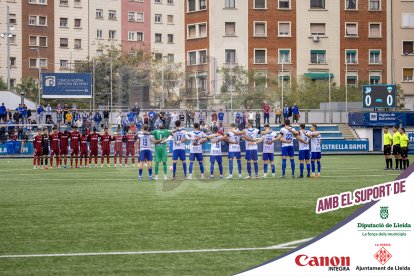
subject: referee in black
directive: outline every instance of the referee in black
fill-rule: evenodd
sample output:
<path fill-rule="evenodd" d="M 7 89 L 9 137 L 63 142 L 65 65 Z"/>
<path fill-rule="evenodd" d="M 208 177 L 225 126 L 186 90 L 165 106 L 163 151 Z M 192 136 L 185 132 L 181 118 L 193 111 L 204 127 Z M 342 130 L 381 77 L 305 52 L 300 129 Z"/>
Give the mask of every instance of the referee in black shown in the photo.
<path fill-rule="evenodd" d="M 389 131 L 387 126 L 383 128 L 384 136 L 384 144 L 383 148 L 385 160 L 386 162 L 386 168 L 385 166 L 384 170 L 390 170 L 393 168 L 392 155 L 392 147 L 393 137 Z"/>
<path fill-rule="evenodd" d="M 42 169 L 48 169 L 48 164 L 49 146 L 49 141 L 48 128 L 46 127 L 43 128 L 42 139 L 42 150 L 41 163 Z M 46 166 L 44 167 L 43 168 L 43 163 Z"/>

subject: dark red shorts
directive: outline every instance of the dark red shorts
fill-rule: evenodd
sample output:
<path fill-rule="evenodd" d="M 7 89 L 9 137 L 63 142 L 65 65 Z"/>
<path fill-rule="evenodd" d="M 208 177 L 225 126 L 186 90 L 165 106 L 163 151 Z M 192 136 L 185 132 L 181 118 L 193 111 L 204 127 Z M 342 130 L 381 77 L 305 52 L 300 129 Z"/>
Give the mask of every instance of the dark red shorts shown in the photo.
<path fill-rule="evenodd" d="M 63 155 L 67 155 L 68 153 L 68 148 L 61 148 L 60 150 L 60 154 Z"/>
<path fill-rule="evenodd" d="M 98 156 L 98 148 L 93 148 L 91 149 L 90 150 L 90 156 Z"/>
<path fill-rule="evenodd" d="M 109 156 L 110 154 L 110 149 L 102 149 L 102 155 L 105 156 Z"/>
<path fill-rule="evenodd" d="M 74 148 L 72 149 L 71 150 L 71 154 L 79 154 L 79 148 Z"/>
<path fill-rule="evenodd" d="M 58 147 L 57 149 L 51 149 L 51 155 L 55 155 L 59 156 L 60 155 L 60 151 Z"/>

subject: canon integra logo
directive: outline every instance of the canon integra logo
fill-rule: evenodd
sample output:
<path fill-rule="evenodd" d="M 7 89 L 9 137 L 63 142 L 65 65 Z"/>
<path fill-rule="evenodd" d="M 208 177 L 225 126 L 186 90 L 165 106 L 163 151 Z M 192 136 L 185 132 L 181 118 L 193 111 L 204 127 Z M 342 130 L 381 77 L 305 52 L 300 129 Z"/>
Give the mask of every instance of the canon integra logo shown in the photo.
<path fill-rule="evenodd" d="M 310 257 L 306 255 L 302 254 L 295 257 L 295 263 L 299 266 L 326 266 L 331 267 L 329 266 L 338 267 L 349 267 L 350 265 L 350 257 L 343 257 L 345 256 L 339 257 L 324 257 L 326 256 L 318 257 Z"/>

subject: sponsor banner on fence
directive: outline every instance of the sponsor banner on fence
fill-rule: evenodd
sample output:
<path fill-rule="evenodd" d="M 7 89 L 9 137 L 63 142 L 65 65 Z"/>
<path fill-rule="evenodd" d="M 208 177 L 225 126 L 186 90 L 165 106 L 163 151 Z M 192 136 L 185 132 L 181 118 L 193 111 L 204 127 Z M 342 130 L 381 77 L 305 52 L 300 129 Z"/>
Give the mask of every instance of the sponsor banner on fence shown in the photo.
<path fill-rule="evenodd" d="M 414 165 L 393 181 L 332 195 L 328 195 L 315 200 L 315 215 L 323 216 L 322 213 L 333 212 L 342 208 L 361 205 L 363 206 L 337 225 L 293 250 L 273 260 L 239 274 L 243 276 L 254 275 L 320 275 L 414 275 L 414 173 Z"/>
<path fill-rule="evenodd" d="M 398 126 L 403 125 L 401 126 L 406 127 L 407 123 L 407 115 L 406 113 L 396 112 L 373 112 L 371 113 L 365 113 L 364 117 L 365 121 L 365 126 L 370 127 L 394 126 Z"/>
<path fill-rule="evenodd" d="M 322 144 L 322 151 L 325 152 L 367 152 L 369 149 L 369 142 L 366 140 L 357 140 L 353 141 L 345 140 L 324 140 Z"/>
<path fill-rule="evenodd" d="M 92 98 L 92 79 L 91 74 L 87 73 L 42 73 L 42 98 Z"/>
<path fill-rule="evenodd" d="M 23 145 L 23 147 L 21 141 L 8 141 L 7 143 L 1 144 L 0 145 L 0 155 L 13 155 L 17 154 L 28 155 L 32 155 L 34 154 L 34 150 L 33 145 L 31 142 Z"/>

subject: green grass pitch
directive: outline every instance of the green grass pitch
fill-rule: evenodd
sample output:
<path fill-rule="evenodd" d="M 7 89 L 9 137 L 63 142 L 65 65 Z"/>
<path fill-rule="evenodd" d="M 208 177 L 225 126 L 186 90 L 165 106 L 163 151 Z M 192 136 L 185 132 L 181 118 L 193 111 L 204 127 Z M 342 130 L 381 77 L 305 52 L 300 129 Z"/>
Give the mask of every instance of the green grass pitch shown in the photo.
<path fill-rule="evenodd" d="M 356 210 L 356 206 L 320 215 L 315 214 L 316 198 L 389 181 L 395 178 L 400 172 L 382 170 L 385 163 L 382 156 L 324 156 L 322 162 L 322 179 L 283 179 L 275 178 L 244 180 L 232 180 L 150 181 L 137 182 L 137 168 L 55 169 L 46 171 L 32 170 L 32 159 L 0 159 L 0 256 L 13 254 L 84 253 L 178 250 L 237 248 L 261 248 L 313 237 L 328 229 Z M 56 257 L 0 258 L 0 275 L 114 275 L 231 275 L 276 257 L 290 249 L 261 250 L 220 252 L 203 252 L 162 254 Z M 280 175 L 280 156 L 276 161 L 278 175 Z M 198 177 L 198 164 L 196 164 L 194 178 Z M 225 170 L 228 158 L 224 158 Z M 182 179 L 182 170 L 177 176 Z"/>

